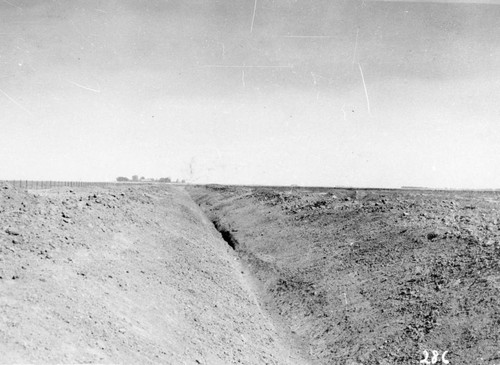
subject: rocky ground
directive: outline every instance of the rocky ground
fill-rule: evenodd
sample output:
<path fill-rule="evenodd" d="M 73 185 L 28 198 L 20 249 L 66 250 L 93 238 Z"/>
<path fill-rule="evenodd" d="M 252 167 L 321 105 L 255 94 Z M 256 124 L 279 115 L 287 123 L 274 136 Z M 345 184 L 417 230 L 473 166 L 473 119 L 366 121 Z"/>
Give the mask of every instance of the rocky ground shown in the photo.
<path fill-rule="evenodd" d="M 323 189 L 310 190 L 298 189 L 209 186 L 189 188 L 190 193 L 236 251 L 257 281 L 256 290 L 264 306 L 279 330 L 292 336 L 292 343 L 312 364 L 417 364 L 422 363 L 479 364 L 500 365 L 500 192 L 477 192 L 385 190 Z"/>
<path fill-rule="evenodd" d="M 61 188 L 27 191 L 3 183 L 0 187 L 0 364 L 23 363 L 47 364 L 52 363 L 199 364 L 302 364 L 301 355 L 279 331 L 259 304 L 251 278 L 235 252 L 228 246 L 192 200 L 181 188 L 162 186 L 132 186 Z"/>

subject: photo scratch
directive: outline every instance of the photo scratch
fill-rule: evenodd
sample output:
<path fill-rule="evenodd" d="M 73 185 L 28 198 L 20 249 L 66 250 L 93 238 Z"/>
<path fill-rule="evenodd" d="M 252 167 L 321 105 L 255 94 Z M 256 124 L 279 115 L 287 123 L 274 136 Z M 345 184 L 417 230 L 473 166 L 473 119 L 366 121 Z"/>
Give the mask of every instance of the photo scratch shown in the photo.
<path fill-rule="evenodd" d="M 96 93 L 100 93 L 101 91 L 99 86 L 99 89 L 94 89 L 77 83 L 70 80 L 68 80 L 66 81 L 76 86 Z"/>
<path fill-rule="evenodd" d="M 284 36 L 281 37 L 285 38 L 314 38 L 325 39 L 332 38 L 332 36 L 314 35 L 288 35 Z"/>
<path fill-rule="evenodd" d="M 243 65 L 204 65 L 198 67 L 205 68 L 283 68 L 292 69 L 294 65 Z"/>
<path fill-rule="evenodd" d="M 7 4 L 20 10 L 24 10 L 22 8 L 14 4 L 7 0 L 3 0 L 3 2 Z"/>
<path fill-rule="evenodd" d="M 22 109 L 30 115 L 33 116 L 33 115 L 29 110 L 19 103 L 14 99 L 7 94 L 6 92 L 1 89 L 0 88 L 0 92 L 5 96 L 13 103 Z"/>
<path fill-rule="evenodd" d="M 367 108 L 370 116 L 372 115 L 371 112 L 369 98 L 366 85 L 362 68 L 360 63 L 358 61 L 358 65 L 360 72 L 363 84 L 366 98 L 367 104 Z"/>
<path fill-rule="evenodd" d="M 345 107 L 345 103 L 344 103 L 341 109 L 341 110 L 343 113 L 343 118 L 345 122 L 346 120 L 346 114 Z"/>
<path fill-rule="evenodd" d="M 257 0 L 255 0 L 254 5 L 252 20 L 250 31 L 251 34 L 253 31 L 254 24 L 256 12 L 257 4 Z"/>
<path fill-rule="evenodd" d="M 355 64 L 356 60 L 356 56 L 358 44 L 359 30 L 359 28 L 358 27 L 356 34 L 355 45 L 353 53 L 353 58 L 352 63 Z"/>
<path fill-rule="evenodd" d="M 225 47 L 224 43 L 220 43 L 222 47 L 222 57 L 224 60 L 225 56 Z"/>

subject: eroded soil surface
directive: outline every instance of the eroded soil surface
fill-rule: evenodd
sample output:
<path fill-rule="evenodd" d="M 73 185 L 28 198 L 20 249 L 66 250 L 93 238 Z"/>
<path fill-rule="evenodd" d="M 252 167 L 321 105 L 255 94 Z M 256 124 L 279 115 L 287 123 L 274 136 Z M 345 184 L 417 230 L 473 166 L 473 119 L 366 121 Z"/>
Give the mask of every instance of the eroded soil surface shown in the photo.
<path fill-rule="evenodd" d="M 303 364 L 300 356 L 277 331 L 272 321 L 259 305 L 249 276 L 238 257 L 186 193 L 179 188 L 163 186 L 121 186 L 105 188 L 61 188 L 27 192 L 4 184 L 0 189 L 0 364 L 35 363 L 211 364 Z"/>
<path fill-rule="evenodd" d="M 212 186 L 188 189 L 192 196 L 218 228 L 231 236 L 232 244 L 257 281 L 257 291 L 267 312 L 273 317 L 279 331 L 290 334 L 295 347 L 308 357 L 312 364 L 419 364 L 427 350 L 430 364 L 435 350 L 435 363 L 500 365 L 500 193 L 490 192 L 346 190 L 336 189 L 309 190 Z"/>

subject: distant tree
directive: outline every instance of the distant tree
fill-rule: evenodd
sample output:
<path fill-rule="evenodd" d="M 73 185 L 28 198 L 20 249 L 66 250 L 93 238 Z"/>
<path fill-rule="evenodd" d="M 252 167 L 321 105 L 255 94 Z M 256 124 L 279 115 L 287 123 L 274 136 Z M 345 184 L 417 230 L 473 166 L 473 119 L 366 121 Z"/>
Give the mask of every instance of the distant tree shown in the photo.
<path fill-rule="evenodd" d="M 181 183 L 183 183 L 184 185 L 185 181 L 184 178 L 183 180 L 182 178 Z"/>
<path fill-rule="evenodd" d="M 141 181 L 146 179 L 145 178 L 143 175 L 140 179 Z"/>
<path fill-rule="evenodd" d="M 123 182 L 128 181 L 130 180 L 126 177 L 118 177 L 115 179 L 119 182 Z"/>
<path fill-rule="evenodd" d="M 176 179 L 175 183 L 179 183 L 179 179 Z"/>
<path fill-rule="evenodd" d="M 135 182 L 139 180 L 138 175 L 133 175 L 132 177 L 132 181 L 136 181 Z"/>
<path fill-rule="evenodd" d="M 167 178 L 161 178 L 157 181 L 164 183 L 169 183 L 171 182 L 171 178 L 169 177 L 165 177 Z"/>

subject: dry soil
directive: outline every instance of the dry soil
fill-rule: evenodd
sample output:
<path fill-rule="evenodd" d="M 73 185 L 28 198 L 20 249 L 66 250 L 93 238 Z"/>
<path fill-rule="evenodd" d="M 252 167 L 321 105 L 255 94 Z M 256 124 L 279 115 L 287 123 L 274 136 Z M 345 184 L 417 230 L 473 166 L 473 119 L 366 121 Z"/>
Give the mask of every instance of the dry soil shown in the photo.
<path fill-rule="evenodd" d="M 500 192 L 494 192 L 327 189 L 267 188 L 210 186 L 190 189 L 192 195 L 210 218 L 223 231 L 258 282 L 259 294 L 265 307 L 279 328 L 293 336 L 294 346 L 302 351 L 312 364 L 419 364 L 428 352 L 428 363 L 449 363 L 455 365 L 500 364 Z"/>
<path fill-rule="evenodd" d="M 325 364 L 356 365 L 420 364 L 428 351 L 428 363 L 500 365 L 500 193 L 478 192 L 230 187 L 222 186 L 178 187 L 167 185 L 119 185 L 112 187 L 59 188 L 26 191 L 6 184 L 0 186 L 0 363 L 239 364 Z"/>
<path fill-rule="evenodd" d="M 271 320 L 261 308 L 239 259 L 183 189 L 167 186 L 121 186 L 106 188 L 60 188 L 47 190 L 25 191 L 4 184 L 0 190 L 0 364 L 36 363 L 209 364 L 303 364 L 297 352 L 280 338 Z"/>

